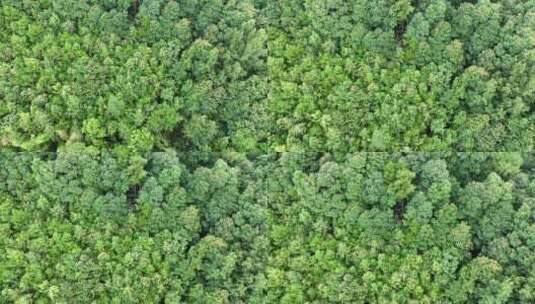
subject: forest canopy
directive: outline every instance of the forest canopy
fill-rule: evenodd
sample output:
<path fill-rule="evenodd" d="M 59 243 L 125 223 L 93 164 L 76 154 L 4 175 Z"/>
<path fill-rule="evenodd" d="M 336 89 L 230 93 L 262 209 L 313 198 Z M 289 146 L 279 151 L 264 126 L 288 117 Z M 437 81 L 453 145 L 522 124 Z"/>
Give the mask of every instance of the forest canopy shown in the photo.
<path fill-rule="evenodd" d="M 212 152 L 231 151 L 253 153 L 289 152 L 432 151 L 529 151 L 533 149 L 535 134 L 535 39 L 535 5 L 534 1 L 356 0 L 307 1 L 137 0 L 27 1 L 5 0 L 0 6 L 0 98 L 0 143 L 3 147 L 34 151 L 56 151 L 58 146 L 78 142 L 105 148 L 143 152 L 171 148 L 181 152 Z"/>
<path fill-rule="evenodd" d="M 535 25 L 535 0 L 277 0 L 4 0 L 0 2 L 0 303 L 507 303 L 535 303 Z"/>
<path fill-rule="evenodd" d="M 1 295 L 7 302 L 66 303 L 74 302 L 165 303 L 496 303 L 530 303 L 535 299 L 535 153 L 354 153 L 339 161 L 328 155 L 290 153 L 266 155 L 253 159 L 234 154 L 222 156 L 209 165 L 189 168 L 172 152 L 153 153 L 138 162 L 125 163 L 109 153 L 72 145 L 70 150 L 55 154 L 5 153 L 0 156 L 0 163 L 4 169 L 0 173 L 0 277 Z"/>

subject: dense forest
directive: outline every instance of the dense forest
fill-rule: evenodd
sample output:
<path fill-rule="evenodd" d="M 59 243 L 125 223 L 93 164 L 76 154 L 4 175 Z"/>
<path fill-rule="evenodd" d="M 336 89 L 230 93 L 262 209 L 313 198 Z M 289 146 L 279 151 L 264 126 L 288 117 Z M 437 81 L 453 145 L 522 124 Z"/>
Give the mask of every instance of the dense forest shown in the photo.
<path fill-rule="evenodd" d="M 535 303 L 535 0 L 10 0 L 0 0 L 0 303 Z"/>

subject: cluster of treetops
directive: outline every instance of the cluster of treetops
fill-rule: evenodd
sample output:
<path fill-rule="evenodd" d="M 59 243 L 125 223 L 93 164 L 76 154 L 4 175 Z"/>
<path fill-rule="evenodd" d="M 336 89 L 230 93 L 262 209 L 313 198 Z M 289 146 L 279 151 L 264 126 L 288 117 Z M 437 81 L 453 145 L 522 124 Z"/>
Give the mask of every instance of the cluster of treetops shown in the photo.
<path fill-rule="evenodd" d="M 1 0 L 0 9 L 0 303 L 457 303 L 535 303 L 535 151 L 535 47 L 535 0 L 525 0 L 63 0 Z"/>

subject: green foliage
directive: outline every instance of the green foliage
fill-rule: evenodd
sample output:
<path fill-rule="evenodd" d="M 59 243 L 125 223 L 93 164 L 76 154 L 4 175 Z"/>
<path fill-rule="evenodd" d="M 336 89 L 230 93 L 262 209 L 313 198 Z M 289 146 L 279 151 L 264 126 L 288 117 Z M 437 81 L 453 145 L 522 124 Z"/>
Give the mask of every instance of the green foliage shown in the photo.
<path fill-rule="evenodd" d="M 533 64 L 530 58 L 534 40 L 522 37 L 533 31 L 532 2 L 513 3 L 509 1 L 480 1 L 475 4 L 465 2 L 457 6 L 450 1 L 431 1 L 298 1 L 291 4 L 285 1 L 274 4 L 270 14 L 269 39 L 270 56 L 267 61 L 270 81 L 270 94 L 267 102 L 272 124 L 277 126 L 271 145 L 287 151 L 298 151 L 302 150 L 339 152 L 358 151 L 397 151 L 401 150 L 426 151 L 459 150 L 464 151 L 528 151 L 533 149 L 534 121 L 529 75 Z"/>
<path fill-rule="evenodd" d="M 2 146 L 36 151 L 47 150 L 76 141 L 106 147 L 129 144 L 139 128 L 154 139 L 153 148 L 159 151 L 169 148 L 182 152 L 209 152 L 233 151 L 248 152 L 305 151 L 345 153 L 359 151 L 440 151 L 447 150 L 474 151 L 530 151 L 533 147 L 535 118 L 532 111 L 534 98 L 533 79 L 533 6 L 532 2 L 488 1 L 471 2 L 386 0 L 380 1 L 281 1 L 265 4 L 261 1 L 83 1 L 26 2 L 3 1 L 0 12 L 0 24 L 4 30 L 0 35 L 2 104 L 0 108 L 0 137 Z"/>
<path fill-rule="evenodd" d="M 535 303 L 535 44 L 535 2 L 531 0 L 416 0 L 41 0 L 1 0 L 0 9 L 0 303 L 488 303 Z"/>
<path fill-rule="evenodd" d="M 2 153 L 0 161 L 4 169 L 0 174 L 0 225 L 2 232 L 0 255 L 0 284 L 2 297 L 8 301 L 65 302 L 79 301 L 120 302 L 158 301 L 208 303 L 262 302 L 275 303 L 327 302 L 342 303 L 367 301 L 407 303 L 472 302 L 524 303 L 533 301 L 533 277 L 535 177 L 529 153 L 483 153 L 476 157 L 463 153 L 408 154 L 376 153 L 356 153 L 338 161 L 326 154 L 319 160 L 304 154 L 265 155 L 252 161 L 242 156 L 229 154 L 211 164 L 191 170 L 173 152 L 149 153 L 146 158 L 125 158 L 90 147 L 73 145 L 55 155 L 30 153 Z M 471 173 L 460 172 L 464 162 L 485 170 Z"/>
<path fill-rule="evenodd" d="M 265 97 L 265 82 L 266 32 L 257 25 L 258 14 L 252 3 L 209 1 L 56 1 L 39 3 L 34 1 L 3 1 L 0 7 L 0 26 L 4 29 L 0 35 L 2 109 L 0 115 L 0 134 L 3 146 L 21 148 L 27 150 L 54 150 L 56 146 L 68 143 L 69 134 L 82 134 L 73 140 L 100 146 L 126 145 L 133 150 L 147 151 L 153 149 L 175 148 L 179 151 L 222 149 L 233 149 L 233 141 L 223 140 L 228 137 L 233 138 L 238 131 L 256 133 L 254 125 L 249 123 L 252 118 L 254 106 Z M 240 149 L 257 149 L 254 145 L 239 145 Z M 203 133 L 198 131 L 205 122 L 209 132 Z M 67 136 L 58 136 L 57 129 Z"/>

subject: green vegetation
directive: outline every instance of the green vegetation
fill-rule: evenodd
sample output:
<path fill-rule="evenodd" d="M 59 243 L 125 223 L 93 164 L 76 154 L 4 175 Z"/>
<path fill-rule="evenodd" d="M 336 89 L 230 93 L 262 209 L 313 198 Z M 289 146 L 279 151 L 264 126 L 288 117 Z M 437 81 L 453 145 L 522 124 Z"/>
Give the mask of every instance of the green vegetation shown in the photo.
<path fill-rule="evenodd" d="M 454 1 L 434 0 L 5 0 L 0 1 L 0 303 L 519 303 L 535 303 L 535 18 L 535 0 Z"/>
<path fill-rule="evenodd" d="M 0 174 L 0 228 L 0 282 L 2 297 L 8 301 L 45 303 L 98 302 L 134 303 L 163 301 L 167 303 L 365 303 L 528 303 L 535 301 L 535 153 L 408 153 L 356 153 L 339 162 L 328 156 L 293 154 L 267 155 L 251 160 L 238 155 L 227 155 L 209 165 L 188 169 L 174 153 L 154 153 L 138 163 L 124 163 L 107 153 L 72 145 L 70 149 L 54 156 L 5 152 L 0 159 L 3 170 Z"/>
<path fill-rule="evenodd" d="M 267 89 L 265 74 L 266 41 L 267 37 L 265 29 L 259 28 L 257 12 L 252 3 L 212 1 L 81 1 L 77 0 L 47 1 L 15 1 L 2 1 L 0 9 L 0 54 L 0 82 L 2 102 L 0 110 L 0 135 L 3 146 L 19 148 L 25 150 L 44 150 L 55 151 L 56 146 L 74 142 L 83 142 L 98 147 L 109 147 L 119 151 L 128 150 L 137 153 L 170 147 L 183 151 L 210 151 L 255 149 L 256 105 L 264 101 Z"/>
<path fill-rule="evenodd" d="M 423 0 L 419 1 L 399 0 L 370 1 L 366 0 L 296 1 L 283 1 L 270 11 L 273 23 L 270 29 L 268 68 L 271 81 L 268 105 L 273 123 L 277 128 L 272 141 L 288 151 L 390 151 L 408 150 L 417 151 L 524 151 L 533 149 L 535 134 L 535 82 L 534 41 L 535 21 L 535 2 L 529 1 L 467 1 Z"/>
<path fill-rule="evenodd" d="M 427 0 L 277 1 L 165 0 L 33 1 L 6 0 L 0 6 L 0 83 L 2 102 L 0 109 L 1 145 L 25 150 L 54 151 L 56 146 L 76 142 L 114 149 L 142 152 L 172 148 L 180 152 L 243 152 L 304 151 L 345 153 L 359 151 L 525 151 L 533 149 L 535 134 L 535 52 L 535 1 L 461 1 Z"/>

